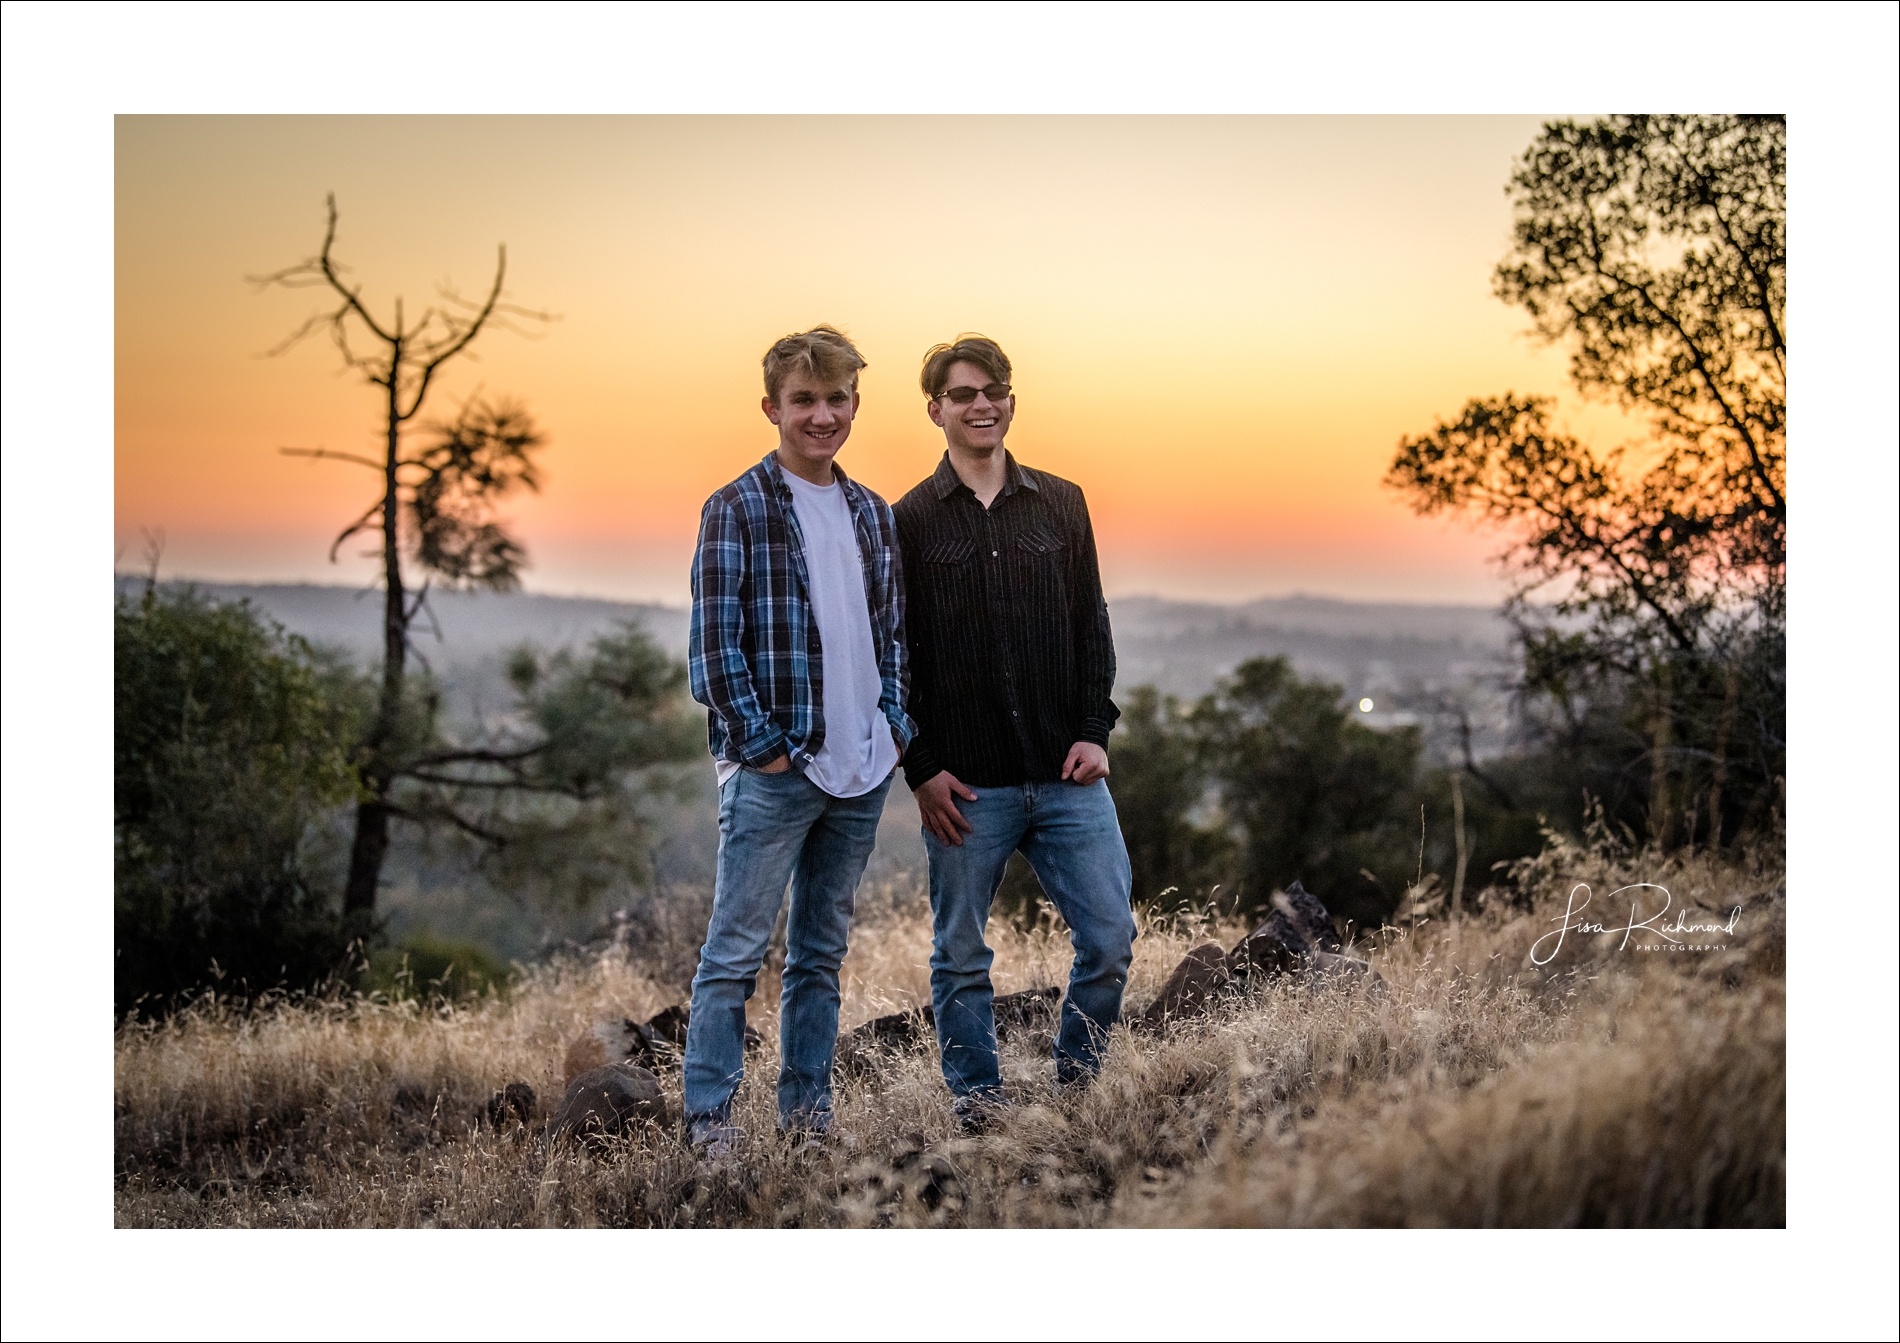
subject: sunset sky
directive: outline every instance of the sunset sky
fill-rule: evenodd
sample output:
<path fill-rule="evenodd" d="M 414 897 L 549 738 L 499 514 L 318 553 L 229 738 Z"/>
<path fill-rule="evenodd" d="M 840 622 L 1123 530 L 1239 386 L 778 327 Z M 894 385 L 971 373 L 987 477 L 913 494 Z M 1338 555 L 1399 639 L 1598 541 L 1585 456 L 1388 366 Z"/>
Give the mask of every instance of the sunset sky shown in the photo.
<path fill-rule="evenodd" d="M 528 545 L 530 590 L 683 603 L 700 503 L 776 442 L 760 410 L 759 357 L 774 338 L 824 321 L 850 332 L 870 361 L 844 467 L 892 501 L 934 468 L 943 441 L 925 417 L 916 371 L 927 346 L 966 330 L 992 335 L 1013 356 L 1020 407 L 1009 445 L 1019 459 L 1076 480 L 1091 500 L 1108 592 L 1229 600 L 1301 592 L 1361 599 L 1492 601 L 1501 588 L 1486 560 L 1495 538 L 1415 516 L 1378 483 L 1399 438 L 1456 413 L 1467 397 L 1511 390 L 1559 395 L 1562 422 L 1602 444 L 1638 436 L 1641 427 L 1568 391 L 1563 354 L 1526 336 L 1526 317 L 1490 296 L 1489 274 L 1509 242 L 1506 174 L 1539 127 L 1538 117 L 380 117 L 120 116 L 116 122 L 116 539 L 122 566 L 137 566 L 146 530 L 164 532 L 164 573 L 227 580 L 364 582 L 372 570 L 353 546 L 338 566 L 325 561 L 330 537 L 375 497 L 375 480 L 360 468 L 284 458 L 280 445 L 363 451 L 376 443 L 378 398 L 317 338 L 276 359 L 261 356 L 319 306 L 316 291 L 257 290 L 244 277 L 290 265 L 317 250 L 329 190 L 342 211 L 338 252 L 381 315 L 402 295 L 412 315 L 445 279 L 478 294 L 504 241 L 512 301 L 561 315 L 537 340 L 496 330 L 432 394 L 437 415 L 477 388 L 523 397 L 548 434 L 545 489 L 506 508 Z"/>

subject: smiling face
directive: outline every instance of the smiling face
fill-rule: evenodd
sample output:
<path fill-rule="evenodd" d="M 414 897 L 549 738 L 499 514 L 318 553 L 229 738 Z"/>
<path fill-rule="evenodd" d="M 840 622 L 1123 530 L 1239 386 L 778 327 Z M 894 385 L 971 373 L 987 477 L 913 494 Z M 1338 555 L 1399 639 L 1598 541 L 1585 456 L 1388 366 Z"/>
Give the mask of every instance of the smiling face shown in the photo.
<path fill-rule="evenodd" d="M 782 467 L 815 484 L 829 484 L 832 479 L 831 461 L 847 439 L 860 399 L 848 382 L 829 382 L 804 372 L 787 373 L 776 400 L 768 396 L 761 402 L 765 415 L 780 431 L 779 457 Z"/>
<path fill-rule="evenodd" d="M 948 445 L 954 450 L 980 457 L 988 457 L 1002 446 L 1016 407 L 1016 398 L 1013 393 L 993 402 L 980 390 L 996 380 L 977 363 L 960 360 L 951 366 L 944 379 L 943 392 L 959 387 L 977 389 L 976 399 L 962 406 L 941 394 L 926 405 L 932 422 L 943 429 Z"/>

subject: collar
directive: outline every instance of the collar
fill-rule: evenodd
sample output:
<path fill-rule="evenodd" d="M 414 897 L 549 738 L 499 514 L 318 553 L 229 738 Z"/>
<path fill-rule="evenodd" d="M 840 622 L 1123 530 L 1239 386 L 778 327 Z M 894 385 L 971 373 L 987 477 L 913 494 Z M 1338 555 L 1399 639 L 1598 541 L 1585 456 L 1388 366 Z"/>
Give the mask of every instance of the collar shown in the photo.
<path fill-rule="evenodd" d="M 932 486 L 937 499 L 942 500 L 964 485 L 951 463 L 947 449 L 931 479 Z M 1039 486 L 1034 477 L 1017 463 L 1009 451 L 1005 449 L 1006 476 L 1003 494 L 1007 495 L 1015 492 L 1018 488 L 1039 492 Z"/>
<path fill-rule="evenodd" d="M 786 484 L 782 465 L 778 459 L 776 449 L 772 449 L 760 462 L 780 499 L 791 499 L 790 487 Z M 841 466 L 833 460 L 832 466 L 837 482 L 844 487 L 847 500 L 853 498 L 852 482 Z"/>

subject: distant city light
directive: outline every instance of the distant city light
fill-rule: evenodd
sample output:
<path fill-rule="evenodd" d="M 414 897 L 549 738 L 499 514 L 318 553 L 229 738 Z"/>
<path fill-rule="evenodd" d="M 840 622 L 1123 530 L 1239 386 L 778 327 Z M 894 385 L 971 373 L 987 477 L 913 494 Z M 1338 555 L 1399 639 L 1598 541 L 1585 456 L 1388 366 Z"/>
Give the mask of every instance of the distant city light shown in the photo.
<path fill-rule="evenodd" d="M 1360 699 L 1358 707 L 1362 713 L 1369 713 L 1373 711 L 1374 707 L 1374 702 L 1370 697 Z"/>

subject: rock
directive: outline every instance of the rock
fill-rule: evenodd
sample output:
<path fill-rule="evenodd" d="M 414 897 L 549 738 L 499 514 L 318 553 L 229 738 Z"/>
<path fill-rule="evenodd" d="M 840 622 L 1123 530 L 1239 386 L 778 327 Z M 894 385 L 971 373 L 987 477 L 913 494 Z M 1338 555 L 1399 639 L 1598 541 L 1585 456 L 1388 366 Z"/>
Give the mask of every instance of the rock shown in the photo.
<path fill-rule="evenodd" d="M 485 1115 L 491 1127 L 499 1131 L 513 1124 L 528 1125 L 533 1115 L 536 1099 L 535 1092 L 527 1083 L 511 1082 L 493 1094 L 485 1105 Z"/>
<path fill-rule="evenodd" d="M 569 1083 L 587 1071 L 612 1063 L 630 1063 L 654 1072 L 678 1067 L 683 1057 L 690 1016 L 690 1005 L 675 1003 L 641 1024 L 628 1018 L 596 1022 L 589 1031 L 571 1042 L 564 1060 L 564 1080 Z M 744 1048 L 750 1052 L 763 1045 L 763 1035 L 748 1025 L 744 1033 Z"/>
<path fill-rule="evenodd" d="M 1063 990 L 1058 986 L 1045 986 L 993 998 L 993 1015 L 999 1039 L 1007 1039 L 1016 1032 L 1051 1028 L 1054 1024 Z"/>
<path fill-rule="evenodd" d="M 1386 991 L 1386 984 L 1381 975 L 1365 960 L 1347 955 L 1319 952 L 1313 956 L 1312 976 L 1315 984 L 1357 980 L 1365 980 L 1368 993 L 1375 997 L 1382 997 Z"/>
<path fill-rule="evenodd" d="M 619 1022 L 597 1022 L 589 1031 L 571 1041 L 564 1058 L 564 1085 L 571 1085 L 578 1077 L 610 1063 L 624 1061 L 632 1055 L 633 1043 L 630 1034 L 633 1023 L 623 1020 Z"/>
<path fill-rule="evenodd" d="M 927 1003 L 920 1008 L 878 1017 L 857 1027 L 839 1040 L 836 1056 L 838 1066 L 849 1072 L 862 1072 L 874 1069 L 884 1056 L 910 1047 L 924 1039 L 934 1039 L 934 1011 Z"/>
<path fill-rule="evenodd" d="M 913 1009 L 880 1017 L 864 1023 L 840 1038 L 836 1056 L 840 1067 L 861 1072 L 875 1067 L 884 1056 L 935 1038 L 934 1010 L 929 1004 Z M 993 1017 L 999 1040 L 1006 1040 L 1019 1033 L 1052 1030 L 1063 991 L 1059 986 L 1044 986 L 992 998 Z"/>
<path fill-rule="evenodd" d="M 1367 961 L 1348 955 L 1323 904 L 1296 880 L 1283 892 L 1276 892 L 1271 899 L 1271 911 L 1266 919 L 1227 955 L 1226 967 L 1236 980 L 1292 973 L 1310 975 L 1314 984 L 1350 978 L 1365 978 L 1373 992 L 1384 992 L 1384 981 Z"/>
<path fill-rule="evenodd" d="M 1143 1029 L 1157 1029 L 1167 1021 L 1197 1014 L 1205 1008 L 1212 997 L 1232 982 L 1233 974 L 1229 967 L 1227 954 L 1217 943 L 1208 943 L 1191 950 L 1177 966 L 1137 1023 Z"/>
<path fill-rule="evenodd" d="M 550 1137 L 556 1142 L 572 1139 L 591 1144 L 628 1135 L 648 1123 L 666 1125 L 671 1120 L 658 1078 L 648 1069 L 621 1062 L 598 1067 L 577 1077 L 567 1085 L 560 1109 L 549 1126 Z"/>
<path fill-rule="evenodd" d="M 1241 978 L 1256 973 L 1272 975 L 1305 969 L 1316 953 L 1342 954 L 1344 947 L 1323 904 L 1296 880 L 1283 892 L 1273 893 L 1269 916 L 1228 955 L 1228 969 Z"/>
<path fill-rule="evenodd" d="M 673 1004 L 645 1022 L 645 1029 L 649 1039 L 656 1044 L 669 1044 L 683 1052 L 685 1046 L 690 1016 L 690 1007 L 686 1004 Z"/>

